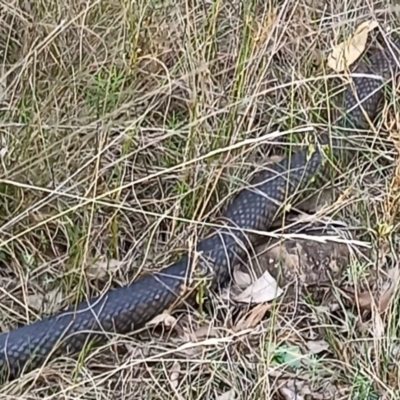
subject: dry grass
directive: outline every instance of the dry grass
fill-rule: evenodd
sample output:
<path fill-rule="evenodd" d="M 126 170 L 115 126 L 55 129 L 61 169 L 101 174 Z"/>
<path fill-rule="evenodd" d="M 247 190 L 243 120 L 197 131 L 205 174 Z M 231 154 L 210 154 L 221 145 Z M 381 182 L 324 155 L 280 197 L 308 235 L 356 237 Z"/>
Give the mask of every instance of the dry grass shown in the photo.
<path fill-rule="evenodd" d="M 304 136 L 291 134 L 294 128 L 312 127 L 331 96 L 326 93 L 324 61 L 332 43 L 349 34 L 360 21 L 373 17 L 395 28 L 400 22 L 384 3 L 356 0 L 328 2 L 297 0 L 248 2 L 129 0 L 91 1 L 68 0 L 0 1 L 0 52 L 2 58 L 0 212 L 0 331 L 8 330 L 113 286 L 129 283 L 146 270 L 162 267 L 173 261 L 188 242 L 206 234 L 207 224 L 226 204 L 226 200 L 244 185 L 247 172 L 263 159 L 289 151 Z M 299 302 L 271 313 L 250 332 L 233 335 L 231 327 L 238 311 L 221 307 L 219 320 L 204 314 L 204 322 L 227 328 L 187 347 L 187 333 L 195 322 L 186 316 L 175 336 L 150 329 L 141 336 L 116 337 L 101 348 L 86 348 L 78 358 L 62 358 L 1 388 L 2 398 L 78 399 L 173 399 L 215 398 L 232 389 L 240 399 L 279 399 L 279 388 L 296 385 L 308 388 L 312 399 L 327 398 L 336 390 L 337 399 L 398 398 L 400 381 L 396 364 L 399 315 L 395 304 L 383 318 L 380 337 L 376 337 L 376 318 L 365 322 L 359 310 L 346 307 L 338 317 L 301 296 Z M 368 264 L 348 266 L 353 275 L 376 265 L 379 253 L 390 244 L 394 258 L 398 244 L 397 198 L 398 194 L 397 152 L 399 121 L 393 89 L 375 132 L 361 132 L 350 143 L 361 151 L 359 158 L 339 171 L 334 183 L 341 197 L 321 214 L 347 223 L 345 231 L 356 230 L 357 239 L 370 243 L 374 251 Z M 98 282 L 84 268 L 100 257 L 128 261 Z M 331 347 L 322 355 L 309 355 L 307 342 L 324 339 Z M 53 304 L 37 305 L 32 299 L 43 293 L 52 293 Z M 285 355 L 285 347 L 304 354 L 302 364 Z"/>

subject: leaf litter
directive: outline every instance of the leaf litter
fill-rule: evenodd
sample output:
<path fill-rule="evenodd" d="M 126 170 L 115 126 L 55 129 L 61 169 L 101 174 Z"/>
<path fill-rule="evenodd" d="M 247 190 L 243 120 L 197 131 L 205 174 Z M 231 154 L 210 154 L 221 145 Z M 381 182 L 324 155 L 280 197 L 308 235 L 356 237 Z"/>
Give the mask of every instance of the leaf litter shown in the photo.
<path fill-rule="evenodd" d="M 63 300 L 64 296 L 63 292 L 58 287 L 46 293 L 38 293 L 32 294 L 27 296 L 27 305 L 34 310 L 46 314 L 52 314 L 60 310 Z"/>
<path fill-rule="evenodd" d="M 254 281 L 244 290 L 240 294 L 232 296 L 233 300 L 242 303 L 246 303 L 259 304 L 271 301 L 281 296 L 283 291 L 278 285 L 276 281 L 269 272 L 267 269 L 259 278 Z M 248 279 L 243 277 L 247 274 L 243 273 L 240 275 L 241 279 L 241 283 L 245 281 L 248 282 L 252 280 L 249 274 Z"/>
<path fill-rule="evenodd" d="M 348 39 L 338 44 L 333 50 L 328 59 L 328 66 L 333 70 L 337 72 L 342 72 L 349 68 L 361 55 L 365 49 L 369 33 L 380 25 L 375 21 L 365 21 L 357 27 L 354 34 Z"/>

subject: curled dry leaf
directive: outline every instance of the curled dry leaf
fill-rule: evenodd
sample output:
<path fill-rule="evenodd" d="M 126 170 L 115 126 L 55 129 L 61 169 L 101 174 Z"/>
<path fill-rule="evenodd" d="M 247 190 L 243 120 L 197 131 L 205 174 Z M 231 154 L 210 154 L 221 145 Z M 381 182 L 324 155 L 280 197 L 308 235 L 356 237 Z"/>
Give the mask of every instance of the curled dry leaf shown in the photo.
<path fill-rule="evenodd" d="M 276 298 L 280 297 L 283 291 L 277 284 L 276 280 L 272 277 L 268 271 L 265 271 L 261 277 L 257 279 L 254 283 L 247 287 L 243 292 L 238 295 L 233 296 L 233 299 L 238 302 L 247 303 L 262 303 L 270 301 Z"/>
<path fill-rule="evenodd" d="M 358 59 L 365 49 L 368 37 L 368 33 L 380 25 L 375 21 L 367 21 L 360 24 L 357 28 L 353 36 L 344 42 L 340 43 L 334 48 L 328 60 L 328 66 L 336 72 L 342 72 L 354 63 Z"/>
<path fill-rule="evenodd" d="M 240 288 L 244 288 L 249 286 L 252 282 L 252 278 L 251 278 L 250 274 L 247 273 L 240 270 L 238 266 L 234 268 L 233 275 L 234 281 Z"/>

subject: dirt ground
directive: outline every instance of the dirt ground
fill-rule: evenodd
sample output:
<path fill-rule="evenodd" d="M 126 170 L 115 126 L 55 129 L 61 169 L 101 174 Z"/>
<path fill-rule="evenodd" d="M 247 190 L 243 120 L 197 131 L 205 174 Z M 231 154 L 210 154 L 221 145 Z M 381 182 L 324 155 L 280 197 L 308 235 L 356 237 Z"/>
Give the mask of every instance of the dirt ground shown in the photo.
<path fill-rule="evenodd" d="M 144 272 L 161 269 L 173 262 L 192 240 L 207 235 L 210 223 L 225 209 L 231 196 L 244 186 L 249 173 L 262 163 L 284 155 L 306 140 L 304 132 L 318 133 L 329 125 L 323 118 L 338 83 L 326 62 L 335 45 L 349 37 L 362 21 L 377 20 L 383 33 L 400 35 L 400 4 L 370 0 L 289 0 L 277 1 L 165 0 L 63 0 L 0 0 L 0 329 L 0 333 L 51 314 L 83 298 L 131 282 Z M 253 271 L 258 278 L 268 270 L 282 290 L 281 297 L 251 305 L 230 301 L 227 292 L 209 295 L 213 307 L 175 314 L 130 336 L 117 335 L 102 346 L 85 348 L 79 355 L 51 360 L 44 366 L 0 387 L 1 398 L 8 399 L 286 399 L 397 399 L 400 395 L 398 297 L 397 293 L 399 232 L 398 209 L 399 187 L 398 155 L 400 120 L 397 80 L 387 84 L 384 109 L 371 130 L 355 132 L 347 143 L 358 155 L 339 166 L 333 179 L 322 180 L 307 201 L 293 208 L 285 220 L 279 219 L 257 249 L 259 254 L 237 266 L 239 271 Z"/>

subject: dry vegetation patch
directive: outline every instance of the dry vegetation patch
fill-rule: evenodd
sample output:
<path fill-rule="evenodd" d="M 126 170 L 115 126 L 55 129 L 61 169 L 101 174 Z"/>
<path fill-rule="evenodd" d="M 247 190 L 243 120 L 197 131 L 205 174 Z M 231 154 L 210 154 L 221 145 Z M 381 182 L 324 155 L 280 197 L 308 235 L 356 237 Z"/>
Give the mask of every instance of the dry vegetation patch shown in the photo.
<path fill-rule="evenodd" d="M 334 45 L 350 34 L 361 21 L 373 19 L 394 30 L 400 28 L 399 10 L 379 1 L 222 1 L 100 0 L 88 2 L 77 0 L 0 1 L 0 166 L 0 332 L 12 329 L 89 296 L 132 281 L 144 272 L 161 268 L 175 260 L 189 242 L 209 232 L 206 222 L 213 221 L 234 193 L 244 186 L 248 174 L 272 156 L 283 155 L 305 139 L 304 130 L 317 133 L 327 125 L 322 118 L 333 93 L 326 60 Z M 395 296 L 380 314 L 371 303 L 398 290 L 379 273 L 386 270 L 394 281 L 398 248 L 398 155 L 399 138 L 398 87 L 394 80 L 388 88 L 383 116 L 371 132 L 357 132 L 348 143 L 360 154 L 336 174 L 300 213 L 301 220 L 278 221 L 275 234 L 285 233 L 288 240 L 282 253 L 272 252 L 274 244 L 264 244 L 257 262 L 258 274 L 282 261 L 294 269 L 285 276 L 277 276 L 288 295 L 266 305 L 231 305 L 221 293 L 212 309 L 167 316 L 157 326 L 152 325 L 133 336 L 117 336 L 101 347 L 88 347 L 76 358 L 62 357 L 0 389 L 3 398 L 77 399 L 170 399 L 317 399 L 346 398 L 354 399 L 398 398 L 399 316 Z M 314 239 L 330 231 L 336 239 L 315 249 Z M 314 265 L 323 258 L 325 289 L 320 287 Z M 334 198 L 317 197 L 334 187 Z"/>

